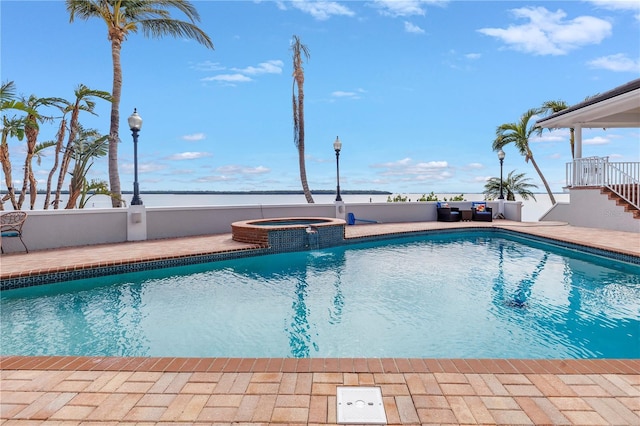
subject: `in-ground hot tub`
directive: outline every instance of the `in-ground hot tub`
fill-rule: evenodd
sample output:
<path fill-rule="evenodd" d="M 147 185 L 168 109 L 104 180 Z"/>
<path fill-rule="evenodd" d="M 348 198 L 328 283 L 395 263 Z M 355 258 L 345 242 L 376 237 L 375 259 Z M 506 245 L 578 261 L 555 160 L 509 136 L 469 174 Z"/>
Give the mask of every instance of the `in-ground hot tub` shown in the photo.
<path fill-rule="evenodd" d="M 293 251 L 334 246 L 342 244 L 344 239 L 344 227 L 346 223 L 343 219 L 320 217 L 291 217 L 289 218 L 272 218 L 241 221 L 232 223 L 232 238 L 236 241 L 254 244 L 258 244 L 275 252 Z"/>

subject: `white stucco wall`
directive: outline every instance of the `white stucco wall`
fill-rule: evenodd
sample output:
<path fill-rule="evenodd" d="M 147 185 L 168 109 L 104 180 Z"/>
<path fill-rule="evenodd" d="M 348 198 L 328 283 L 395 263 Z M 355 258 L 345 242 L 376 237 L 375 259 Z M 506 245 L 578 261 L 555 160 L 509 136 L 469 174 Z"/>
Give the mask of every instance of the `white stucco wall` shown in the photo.
<path fill-rule="evenodd" d="M 340 213 L 334 204 L 292 204 L 284 205 L 159 207 L 134 206 L 138 209 L 115 209 L 41 210 L 28 211 L 28 217 L 23 228 L 23 238 L 29 250 L 38 250 L 87 245 L 190 236 L 231 233 L 231 222 L 253 219 L 287 217 L 338 217 Z M 345 204 L 343 215 L 352 212 L 358 218 L 375 220 L 382 223 L 436 221 L 436 202 L 412 202 L 408 203 L 377 203 Z M 1 242 L 6 253 L 24 251 L 20 241 L 15 238 L 6 238 Z M 505 203 L 506 219 L 519 220 L 520 203 Z M 450 202 L 450 205 L 464 209 L 470 209 L 471 202 Z M 497 213 L 498 202 L 488 202 L 489 206 Z"/>
<path fill-rule="evenodd" d="M 632 214 L 625 211 L 624 206 L 618 206 L 614 200 L 610 200 L 606 194 L 602 194 L 599 188 L 581 188 L 570 190 L 570 204 L 558 204 L 555 206 L 540 219 L 541 221 L 556 220 L 564 221 L 572 225 L 576 226 L 607 229 L 620 231 L 640 233 L 640 220 L 634 219 Z"/>

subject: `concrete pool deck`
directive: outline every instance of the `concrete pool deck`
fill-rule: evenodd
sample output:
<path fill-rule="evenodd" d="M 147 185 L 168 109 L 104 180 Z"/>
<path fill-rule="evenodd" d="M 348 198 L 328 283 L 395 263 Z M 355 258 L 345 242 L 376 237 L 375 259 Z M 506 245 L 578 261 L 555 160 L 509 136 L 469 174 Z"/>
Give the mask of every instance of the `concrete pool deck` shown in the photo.
<path fill-rule="evenodd" d="M 366 358 L 330 359 L 321 358 L 301 359 L 54 357 L 3 356 L 0 360 L 0 419 L 3 425 L 57 423 L 66 425 L 142 423 L 147 424 L 336 424 L 336 386 L 381 386 L 388 424 L 559 424 L 640 425 L 640 360 L 515 360 Z M 31 253 L 2 255 L 0 279 L 39 273 L 227 251 L 249 249 L 250 245 L 233 241 L 230 234 L 37 251 Z M 639 234 L 569 226 L 561 223 L 520 223 L 500 220 L 491 223 L 475 222 L 443 223 L 439 222 L 372 224 L 345 227 L 346 238 L 464 227 L 500 227 L 640 257 L 640 238 Z"/>

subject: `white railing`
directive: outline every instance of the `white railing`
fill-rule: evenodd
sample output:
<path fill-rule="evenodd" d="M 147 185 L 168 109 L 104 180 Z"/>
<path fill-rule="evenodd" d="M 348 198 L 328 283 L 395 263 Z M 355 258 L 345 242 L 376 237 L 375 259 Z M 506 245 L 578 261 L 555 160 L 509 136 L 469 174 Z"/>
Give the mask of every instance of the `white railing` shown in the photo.
<path fill-rule="evenodd" d="M 567 186 L 572 187 L 599 186 L 605 186 L 605 177 L 606 175 L 604 171 L 608 163 L 608 157 L 587 157 L 585 158 L 574 159 L 573 163 L 567 163 Z"/>
<path fill-rule="evenodd" d="M 571 188 L 600 186 L 608 188 L 635 207 L 640 209 L 640 163 L 636 162 L 609 162 L 608 157 L 587 157 L 576 159 L 566 165 L 566 176 L 567 186 Z"/>
<path fill-rule="evenodd" d="M 635 162 L 619 162 L 615 163 L 610 163 L 606 169 L 606 186 L 633 206 L 640 209 L 640 163 Z"/>

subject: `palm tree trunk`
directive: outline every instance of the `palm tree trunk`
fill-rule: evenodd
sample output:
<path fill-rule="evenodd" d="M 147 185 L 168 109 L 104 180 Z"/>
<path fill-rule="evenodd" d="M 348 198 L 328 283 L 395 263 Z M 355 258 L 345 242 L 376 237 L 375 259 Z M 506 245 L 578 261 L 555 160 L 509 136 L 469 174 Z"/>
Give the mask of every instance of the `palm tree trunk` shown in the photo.
<path fill-rule="evenodd" d="M 309 203 L 315 203 L 309 188 L 306 174 L 305 153 L 305 145 L 304 140 L 305 136 L 304 127 L 304 93 L 302 85 L 298 82 L 298 111 L 299 127 L 298 144 L 299 162 L 300 176 L 302 185 L 306 200 Z"/>
<path fill-rule="evenodd" d="M 122 207 L 121 194 L 121 188 L 118 167 L 119 120 L 119 107 L 121 98 L 122 82 L 122 73 L 120 55 L 122 41 L 118 34 L 111 34 L 112 48 L 113 76 L 112 97 L 112 106 L 111 108 L 108 159 L 108 167 L 112 207 L 117 208 Z"/>
<path fill-rule="evenodd" d="M 2 137 L 2 141 L 0 144 L 0 160 L 2 164 L 2 168 L 5 175 L 5 180 L 7 188 L 7 194 L 2 198 L 2 202 L 10 200 L 14 210 L 19 210 L 16 200 L 12 180 L 12 176 L 11 163 L 9 157 L 9 152 L 8 145 L 6 141 L 7 136 L 3 131 Z"/>
<path fill-rule="evenodd" d="M 51 170 L 48 175 L 46 192 L 44 204 L 43 208 L 47 210 L 50 204 L 50 199 L 52 180 L 55 173 L 58 167 L 59 163 L 59 158 L 63 143 L 66 130 L 66 119 L 63 117 L 61 121 L 57 135 L 57 139 L 55 151 L 54 163 Z"/>
<path fill-rule="evenodd" d="M 37 180 L 36 180 L 32 170 L 31 168 L 29 175 L 29 180 L 30 186 L 29 184 L 30 200 L 30 210 L 34 210 L 37 196 Z"/>
<path fill-rule="evenodd" d="M 28 121 L 25 129 L 25 133 L 27 140 L 27 151 L 25 159 L 23 183 L 22 189 L 18 203 L 19 207 L 22 208 L 26 195 L 27 189 L 29 182 L 36 181 L 33 177 L 32 162 L 35 148 L 37 141 L 38 131 L 34 116 L 28 116 Z M 32 199 L 35 194 L 30 194 L 30 199 Z M 33 203 L 31 203 L 31 209 L 33 209 Z"/>
<path fill-rule="evenodd" d="M 17 205 L 18 203 L 18 209 L 21 209 L 25 199 L 28 186 L 29 168 L 29 152 L 27 152 L 26 157 L 24 168 L 24 171 L 23 182 L 20 194 L 18 198 Z"/>
<path fill-rule="evenodd" d="M 68 201 L 64 209 L 75 209 L 77 200 L 81 194 L 83 182 L 79 178 L 80 182 L 76 181 L 74 177 L 71 182 L 69 186 L 69 196 Z"/>
<path fill-rule="evenodd" d="M 547 181 L 543 175 L 536 162 L 532 155 L 530 157 L 531 162 L 533 165 L 536 171 L 540 177 L 546 189 L 552 203 L 552 205 L 556 205 L 556 201 L 554 196 Z"/>
<path fill-rule="evenodd" d="M 70 124 L 70 131 L 65 149 L 63 154 L 56 190 L 56 195 L 54 201 L 54 210 L 59 208 L 62 187 L 70 164 L 73 147 L 73 142 L 76 137 L 78 127 L 79 105 L 80 100 L 78 98 L 72 113 Z"/>
<path fill-rule="evenodd" d="M 572 159 L 575 159 L 575 130 L 574 128 L 570 128 L 570 144 Z"/>

